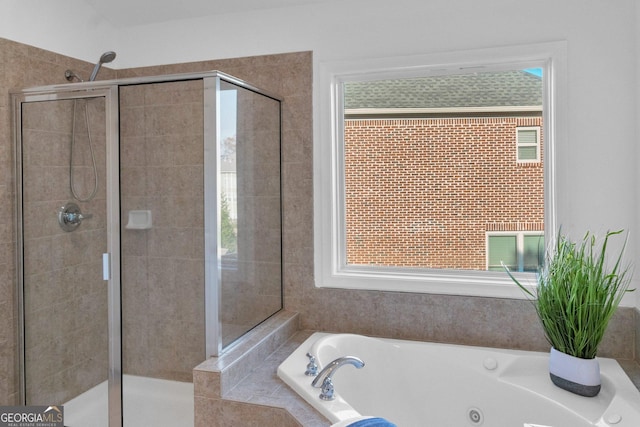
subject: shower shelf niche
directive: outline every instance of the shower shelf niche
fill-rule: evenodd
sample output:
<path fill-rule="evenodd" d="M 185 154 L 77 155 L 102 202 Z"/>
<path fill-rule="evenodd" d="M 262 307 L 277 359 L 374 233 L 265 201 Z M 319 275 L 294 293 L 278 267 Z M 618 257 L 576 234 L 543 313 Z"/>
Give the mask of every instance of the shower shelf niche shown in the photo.
<path fill-rule="evenodd" d="M 150 210 L 131 210 L 128 214 L 128 222 L 125 228 L 128 229 L 135 229 L 140 230 L 147 229 L 151 229 L 152 225 L 152 214 Z"/>

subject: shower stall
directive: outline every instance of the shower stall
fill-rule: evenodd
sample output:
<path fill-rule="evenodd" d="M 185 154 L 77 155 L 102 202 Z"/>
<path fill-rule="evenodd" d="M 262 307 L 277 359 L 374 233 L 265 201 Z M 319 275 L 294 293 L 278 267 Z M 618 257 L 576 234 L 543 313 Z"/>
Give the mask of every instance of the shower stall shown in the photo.
<path fill-rule="evenodd" d="M 15 128 L 19 314 L 21 397 L 25 405 L 63 405 L 66 426 L 106 426 L 166 425 L 152 418 L 167 415 L 167 403 L 181 400 L 177 394 L 190 394 L 193 368 L 208 357 L 217 355 L 252 328 L 282 309 L 281 99 L 222 72 L 209 72 L 74 83 L 27 89 L 12 94 Z M 182 421 L 166 421 L 167 426 L 188 425 L 190 405 Z"/>

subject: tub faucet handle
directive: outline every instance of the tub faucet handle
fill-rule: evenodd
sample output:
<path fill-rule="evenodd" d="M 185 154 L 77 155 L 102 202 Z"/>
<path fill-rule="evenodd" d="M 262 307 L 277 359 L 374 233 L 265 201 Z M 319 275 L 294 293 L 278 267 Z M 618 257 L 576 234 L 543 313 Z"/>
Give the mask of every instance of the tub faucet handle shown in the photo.
<path fill-rule="evenodd" d="M 306 367 L 305 375 L 310 376 L 316 376 L 318 373 L 318 366 L 315 358 L 310 352 L 305 355 L 309 358 L 309 362 Z"/>
<path fill-rule="evenodd" d="M 340 357 L 334 360 L 324 367 L 318 376 L 313 380 L 311 385 L 316 388 L 321 388 L 320 399 L 326 401 L 330 401 L 334 399 L 334 386 L 332 382 L 332 377 L 340 367 L 346 364 L 350 364 L 359 369 L 364 367 L 365 363 L 359 358 L 351 356 L 343 356 L 345 357 Z"/>
<path fill-rule="evenodd" d="M 332 378 L 328 377 L 326 377 L 323 382 L 321 388 L 321 392 L 319 396 L 321 400 L 327 401 L 331 401 L 335 399 L 334 392 L 335 394 L 334 384 L 333 386 Z"/>

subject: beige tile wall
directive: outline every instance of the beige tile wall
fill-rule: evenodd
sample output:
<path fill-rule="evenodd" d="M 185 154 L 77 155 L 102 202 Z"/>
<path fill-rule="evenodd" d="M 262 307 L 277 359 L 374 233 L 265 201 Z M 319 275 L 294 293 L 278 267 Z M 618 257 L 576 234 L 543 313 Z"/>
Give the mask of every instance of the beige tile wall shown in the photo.
<path fill-rule="evenodd" d="M 203 144 L 202 83 L 194 81 L 121 87 L 120 95 L 121 115 L 121 192 L 122 224 L 127 225 L 129 210 L 151 210 L 153 223 L 151 229 L 124 229 L 122 233 L 123 357 L 123 372 L 130 374 L 185 381 L 191 381 L 191 370 L 205 358 L 204 339 L 204 265 Z"/>
<path fill-rule="evenodd" d="M 285 308 L 301 313 L 300 321 L 303 329 L 364 333 L 382 336 L 443 342 L 546 351 L 548 347 L 537 321 L 533 307 L 527 301 L 459 296 L 323 289 L 314 287 L 313 270 L 312 96 L 312 56 L 310 52 L 198 62 L 119 71 L 119 77 L 217 69 L 245 80 L 283 97 L 283 140 L 284 258 Z M 634 358 L 635 322 L 633 309 L 621 309 L 612 322 L 602 347 L 602 356 Z"/>
<path fill-rule="evenodd" d="M 202 80 L 123 86 L 120 91 L 121 109 L 121 177 L 122 223 L 127 224 L 129 210 L 150 210 L 154 223 L 149 230 L 125 229 L 122 235 L 123 260 L 123 364 L 125 373 L 186 381 L 190 381 L 193 368 L 205 359 L 204 290 L 203 84 Z M 222 333 L 228 343 L 280 309 L 280 235 L 279 120 L 277 103 L 247 90 L 239 90 L 237 107 L 238 217 L 238 252 L 222 274 Z M 264 114 L 270 106 L 272 114 Z"/>
<path fill-rule="evenodd" d="M 33 86 L 57 83 L 65 83 L 64 73 L 67 68 L 72 68 L 82 75 L 88 76 L 93 65 L 67 57 L 4 39 L 0 39 L 0 405 L 12 404 L 18 401 L 18 383 L 16 350 L 17 340 L 16 336 L 15 277 L 15 222 L 13 140 L 11 128 L 10 90 Z M 75 301 L 82 304 L 82 310 L 90 309 L 90 296 Z M 112 71 L 106 68 L 101 71 L 101 78 L 115 75 Z M 84 281 L 70 285 L 74 287 L 89 282 Z M 53 242 L 54 238 L 51 234 L 48 241 Z M 62 292 L 67 292 L 70 288 L 64 288 Z M 43 260 L 49 259 L 50 252 Z M 48 213 L 55 215 L 55 210 Z M 85 351 L 79 347 L 77 351 Z M 90 347 L 94 343 L 87 343 Z"/>
<path fill-rule="evenodd" d="M 23 179 L 25 338 L 27 404 L 61 404 L 108 378 L 107 287 L 102 279 L 101 254 L 106 251 L 105 144 L 104 99 L 68 100 L 30 103 L 23 106 L 22 175 Z M 69 170 L 72 117 L 74 110 L 76 115 L 73 174 L 76 178 L 74 187 L 79 198 L 85 199 L 92 193 L 95 184 L 85 116 L 89 118 L 89 127 L 98 176 L 98 189 L 92 201 L 81 202 L 73 198 L 69 186 Z M 58 225 L 57 210 L 70 201 L 75 202 L 85 214 L 93 214 L 72 232 L 66 232 Z"/>
<path fill-rule="evenodd" d="M 300 245 L 311 246 L 310 236 L 292 246 L 287 253 L 287 238 L 297 239 L 300 231 L 311 230 L 311 218 L 306 216 L 307 211 L 298 211 L 297 206 L 310 203 L 311 153 L 310 137 L 312 128 L 310 119 L 311 107 L 311 53 L 299 53 L 201 62 L 124 70 L 119 70 L 119 77 L 127 77 L 218 70 L 239 78 L 267 91 L 285 98 L 283 113 L 282 157 L 284 171 L 283 194 L 285 207 L 284 216 L 285 229 L 283 238 L 284 258 L 298 256 Z M 233 305 L 265 308 L 260 302 L 269 301 L 269 307 L 277 305 L 278 294 L 273 288 L 277 272 L 272 259 L 265 259 L 266 254 L 273 257 L 275 244 L 265 250 L 255 246 L 245 260 L 254 264 L 243 271 L 250 272 L 249 277 L 234 278 L 228 275 L 230 286 L 223 285 L 224 300 Z M 267 166 L 277 164 L 277 159 L 272 158 L 274 150 L 261 150 L 244 157 L 252 162 L 259 158 L 262 165 L 250 164 L 257 176 L 247 176 L 243 189 L 248 191 L 247 195 L 265 188 L 251 187 L 257 185 L 261 187 L 277 185 L 273 177 L 274 169 Z M 246 217 L 250 228 L 264 230 L 267 225 L 271 230 L 278 220 L 277 215 L 269 214 L 256 218 Z M 258 127 L 253 123 L 248 123 L 249 128 L 240 130 L 240 132 L 265 132 L 265 119 L 257 115 Z M 225 325 L 241 325 L 253 319 L 234 316 L 225 318 Z M 299 187 L 301 192 L 287 191 L 288 182 L 298 186 L 300 178 L 309 187 Z M 290 204 L 289 217 L 296 225 L 292 227 L 288 237 L 286 207 Z M 245 310 L 241 313 L 262 316 L 272 309 L 267 307 L 266 311 Z M 247 206 L 256 207 L 255 198 L 249 197 L 239 201 Z M 242 287 L 251 287 L 259 284 L 260 289 L 257 293 L 243 291 Z M 262 108 L 252 100 L 251 111 Z M 274 279 L 265 282 L 265 273 Z M 297 176 L 297 172 L 304 172 L 304 177 Z M 260 283 L 254 282 L 260 276 Z"/>

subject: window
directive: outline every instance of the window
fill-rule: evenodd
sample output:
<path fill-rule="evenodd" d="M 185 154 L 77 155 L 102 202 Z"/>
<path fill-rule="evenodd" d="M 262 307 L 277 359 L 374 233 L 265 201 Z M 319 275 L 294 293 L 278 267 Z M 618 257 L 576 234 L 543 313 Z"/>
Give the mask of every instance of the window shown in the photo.
<path fill-rule="evenodd" d="M 318 93 L 319 105 L 314 147 L 315 278 L 319 287 L 513 297 L 522 297 L 505 273 L 495 268 L 503 260 L 526 278 L 537 268 L 539 243 L 546 233 L 555 234 L 553 167 L 553 140 L 563 125 L 556 123 L 564 108 L 554 112 L 563 71 L 564 43 L 365 61 L 349 61 L 319 65 L 319 88 L 332 88 Z M 520 169 L 513 159 L 514 136 L 521 155 L 530 163 L 535 156 L 538 166 Z"/>
<path fill-rule="evenodd" d="M 542 167 L 521 170 L 514 164 L 512 154 L 514 135 L 542 127 L 542 76 L 515 67 L 511 69 L 478 71 L 408 78 L 386 78 L 364 81 L 345 81 L 341 88 L 344 107 L 343 140 L 344 221 L 347 265 L 358 265 L 469 270 L 486 270 L 485 232 L 496 225 L 512 228 L 515 221 L 533 230 L 544 231 L 544 184 Z M 538 127 L 522 127 L 521 124 L 534 124 Z"/>
<path fill-rule="evenodd" d="M 508 267 L 511 272 L 536 272 L 543 265 L 545 252 L 544 235 L 539 233 L 532 233 L 516 232 L 518 233 L 494 234 L 487 234 L 487 270 L 499 271 L 503 270 L 503 264 Z"/>
<path fill-rule="evenodd" d="M 517 161 L 523 163 L 540 162 L 540 127 L 521 127 L 517 129 Z"/>

